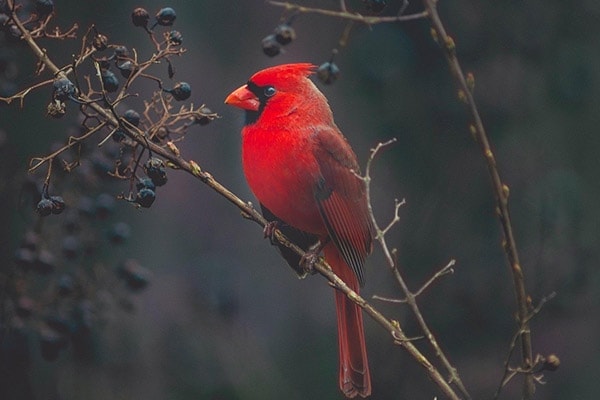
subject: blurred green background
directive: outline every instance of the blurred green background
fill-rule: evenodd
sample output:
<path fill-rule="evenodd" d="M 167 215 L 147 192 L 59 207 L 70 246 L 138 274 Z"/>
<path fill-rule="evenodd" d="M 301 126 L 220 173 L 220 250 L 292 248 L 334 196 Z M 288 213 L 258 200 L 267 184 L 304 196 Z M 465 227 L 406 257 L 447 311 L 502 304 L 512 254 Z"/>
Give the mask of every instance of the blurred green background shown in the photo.
<path fill-rule="evenodd" d="M 43 87 L 26 98 L 24 107 L 0 105 L 0 240 L 3 301 L 0 389 L 1 399 L 341 399 L 337 386 L 337 344 L 332 290 L 316 275 L 300 282 L 264 238 L 259 227 L 242 219 L 239 211 L 190 176 L 173 170 L 151 209 L 137 210 L 125 202 L 116 202 L 109 217 L 88 222 L 94 253 L 68 261 L 59 256 L 65 215 L 38 221 L 24 188 L 33 178 L 25 173 L 30 159 L 45 153 L 78 127 L 75 107 L 59 122 L 44 116 L 51 89 Z M 528 288 L 534 303 L 553 292 L 558 294 L 532 321 L 534 353 L 559 355 L 562 366 L 537 387 L 537 399 L 593 399 L 600 390 L 596 372 L 599 366 L 600 300 L 598 182 L 600 138 L 597 134 L 600 84 L 600 2 L 522 1 L 489 2 L 440 0 L 440 15 L 457 44 L 459 60 L 476 78 L 475 95 L 505 182 L 510 186 L 510 206 Z M 382 226 L 392 217 L 394 198 L 406 198 L 399 225 L 389 233 L 388 243 L 397 248 L 403 273 L 414 290 L 451 259 L 457 259 L 455 273 L 440 280 L 420 298 L 423 313 L 474 398 L 491 398 L 500 380 L 510 339 L 515 330 L 512 282 L 503 253 L 491 187 L 482 154 L 468 132 L 469 116 L 460 101 L 442 53 L 432 40 L 427 20 L 353 28 L 348 44 L 335 59 L 342 72 L 334 86 L 319 85 L 330 101 L 336 120 L 364 165 L 371 146 L 395 136 L 399 142 L 378 157 L 373 172 L 374 208 Z M 130 11 L 141 5 L 152 13 L 164 6 L 175 7 L 187 54 L 174 60 L 176 78 L 191 83 L 193 103 L 204 103 L 223 117 L 206 126 L 192 128 L 180 147 L 183 157 L 192 159 L 244 199 L 254 200 L 244 181 L 239 160 L 242 113 L 223 104 L 224 97 L 259 69 L 281 63 L 307 61 L 319 64 L 328 60 L 345 26 L 343 21 L 316 15 L 301 15 L 293 22 L 298 38 L 274 59 L 263 55 L 260 42 L 280 21 L 283 11 L 260 0 L 224 1 L 131 2 L 126 0 L 97 2 L 57 1 L 56 24 L 65 28 L 77 21 L 82 34 L 92 22 L 114 42 L 136 49 L 143 59 L 153 50 L 143 31 L 130 25 Z M 41 319 L 58 305 L 49 300 L 64 272 L 76 273 L 80 268 L 94 273 L 86 288 L 91 331 L 50 363 L 40 356 L 39 320 L 17 321 L 9 301 L 15 286 L 35 301 L 34 311 Z M 366 317 L 365 325 L 373 382 L 373 399 L 430 399 L 440 394 L 424 373 L 380 327 Z M 12 259 L 26 232 L 37 226 L 42 232 L 42 246 L 57 254 L 57 269 L 50 275 L 20 274 Z M 82 172 L 59 174 L 50 191 L 63 195 L 74 211 L 82 195 L 95 201 L 102 192 L 115 196 L 127 190 L 127 183 L 99 178 L 82 182 Z M 3 42 L 0 51 L 3 68 L 2 95 L 40 80 L 34 75 L 35 61 L 24 46 Z M 368 262 L 364 296 L 401 297 L 378 248 Z M 135 258 L 152 273 L 148 289 L 134 294 L 109 275 L 124 259 Z M 409 337 L 421 335 L 407 307 L 372 301 L 385 315 L 401 321 Z M 79 51 L 80 41 L 40 41 L 61 66 Z M 132 228 L 126 243 L 117 246 L 104 238 L 119 221 Z M 127 104 L 138 109 L 153 86 L 137 86 L 140 96 Z M 503 398 L 518 398 L 520 379 L 506 387 Z M 338 0 L 302 3 L 336 8 Z M 387 13 L 396 13 L 400 2 L 389 0 Z M 412 1 L 408 12 L 421 11 L 420 1 Z M 93 168 L 93 161 L 84 157 L 81 170 Z M 361 1 L 348 1 L 348 5 L 362 10 Z M 88 144 L 92 150 L 100 138 Z"/>

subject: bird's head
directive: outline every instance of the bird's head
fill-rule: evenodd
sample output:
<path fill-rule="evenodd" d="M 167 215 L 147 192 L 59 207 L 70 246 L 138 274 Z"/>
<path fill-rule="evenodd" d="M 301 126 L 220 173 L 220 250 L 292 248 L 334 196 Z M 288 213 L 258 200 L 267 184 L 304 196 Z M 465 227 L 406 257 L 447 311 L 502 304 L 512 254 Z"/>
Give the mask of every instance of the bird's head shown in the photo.
<path fill-rule="evenodd" d="M 235 90 L 227 96 L 224 103 L 246 110 L 246 124 L 254 124 L 266 111 L 273 116 L 279 116 L 288 115 L 307 101 L 315 103 L 326 102 L 325 98 L 308 78 L 315 70 L 316 66 L 309 63 L 296 63 L 294 64 L 287 64 L 271 67 L 260 71 L 251 76 L 247 83 Z"/>

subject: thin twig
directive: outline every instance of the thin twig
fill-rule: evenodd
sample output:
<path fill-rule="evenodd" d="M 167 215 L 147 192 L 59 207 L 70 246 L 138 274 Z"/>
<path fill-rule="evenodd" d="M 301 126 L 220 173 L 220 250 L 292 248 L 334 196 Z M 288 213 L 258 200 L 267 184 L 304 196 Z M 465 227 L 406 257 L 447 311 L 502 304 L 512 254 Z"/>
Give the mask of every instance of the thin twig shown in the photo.
<path fill-rule="evenodd" d="M 455 273 L 453 268 L 456 263 L 456 260 L 452 259 L 445 266 L 439 270 L 415 292 L 414 291 L 414 296 L 417 297 L 419 296 L 426 290 L 437 280 L 445 275 Z M 373 295 L 372 298 L 383 301 L 395 303 L 407 303 L 408 301 L 406 298 L 400 299 L 385 297 L 377 295 Z"/>
<path fill-rule="evenodd" d="M 408 15 L 386 16 L 367 16 L 357 13 L 348 12 L 343 6 L 341 11 L 307 7 L 287 2 L 273 1 L 268 1 L 271 5 L 284 8 L 288 11 L 303 13 L 310 13 L 360 22 L 369 25 L 373 25 L 381 23 L 402 22 L 426 18 L 428 15 L 427 11 Z"/>
<path fill-rule="evenodd" d="M 438 343 L 436 339 L 425 320 L 416 301 L 417 294 L 411 292 L 406 282 L 398 270 L 396 261 L 388 247 L 385 234 L 389 231 L 389 229 L 399 221 L 398 211 L 399 207 L 404 202 L 396 202 L 394 217 L 385 229 L 381 229 L 376 220 L 371 204 L 371 197 L 370 188 L 372 163 L 380 151 L 384 148 L 394 143 L 397 139 L 393 139 L 384 143 L 380 143 L 372 150 L 366 165 L 365 174 L 362 178 L 365 182 L 367 199 L 370 216 L 376 233 L 375 239 L 378 241 L 386 259 L 387 263 L 406 298 L 405 301 L 411 309 L 422 331 L 450 376 L 449 382 L 456 385 L 465 399 L 471 398 L 459 375 L 457 370 L 450 362 Z"/>
<path fill-rule="evenodd" d="M 519 373 L 523 371 L 529 371 L 525 374 L 531 374 L 534 368 L 536 363 L 532 363 L 531 367 L 526 370 L 522 368 L 510 368 L 510 362 L 520 336 L 523 334 L 523 329 L 526 329 L 527 324 L 534 316 L 538 314 L 546 303 L 556 296 L 556 292 L 553 292 L 542 298 L 539 303 L 522 323 L 511 339 L 504 364 L 504 372 L 499 385 L 493 397 L 494 400 L 498 399 L 502 390 L 511 379 Z"/>
<path fill-rule="evenodd" d="M 69 136 L 67 144 L 58 149 L 52 153 L 43 157 L 37 157 L 32 159 L 31 162 L 32 164 L 27 172 L 34 172 L 38 168 L 45 163 L 50 161 L 63 152 L 69 149 L 75 144 L 79 143 L 85 140 L 101 129 L 108 125 L 104 122 L 93 128 L 87 132 L 83 135 L 78 137 L 73 136 Z"/>

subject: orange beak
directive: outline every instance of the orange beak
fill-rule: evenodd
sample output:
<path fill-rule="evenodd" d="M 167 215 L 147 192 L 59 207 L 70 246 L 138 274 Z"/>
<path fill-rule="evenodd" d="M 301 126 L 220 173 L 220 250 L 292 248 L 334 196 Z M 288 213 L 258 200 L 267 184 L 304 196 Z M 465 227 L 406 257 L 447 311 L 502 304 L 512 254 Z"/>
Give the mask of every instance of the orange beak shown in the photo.
<path fill-rule="evenodd" d="M 225 104 L 235 106 L 247 110 L 254 111 L 258 111 L 260 104 L 259 98 L 248 89 L 247 85 L 243 85 L 228 95 L 225 100 Z"/>

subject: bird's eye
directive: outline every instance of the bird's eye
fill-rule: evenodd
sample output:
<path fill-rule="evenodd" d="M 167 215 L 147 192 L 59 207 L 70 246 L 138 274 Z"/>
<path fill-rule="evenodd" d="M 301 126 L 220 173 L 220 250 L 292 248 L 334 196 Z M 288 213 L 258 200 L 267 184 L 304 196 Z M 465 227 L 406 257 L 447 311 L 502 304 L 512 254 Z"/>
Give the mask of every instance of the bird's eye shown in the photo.
<path fill-rule="evenodd" d="M 276 89 L 272 86 L 267 86 L 264 90 L 264 95 L 267 97 L 271 97 L 276 93 Z"/>

